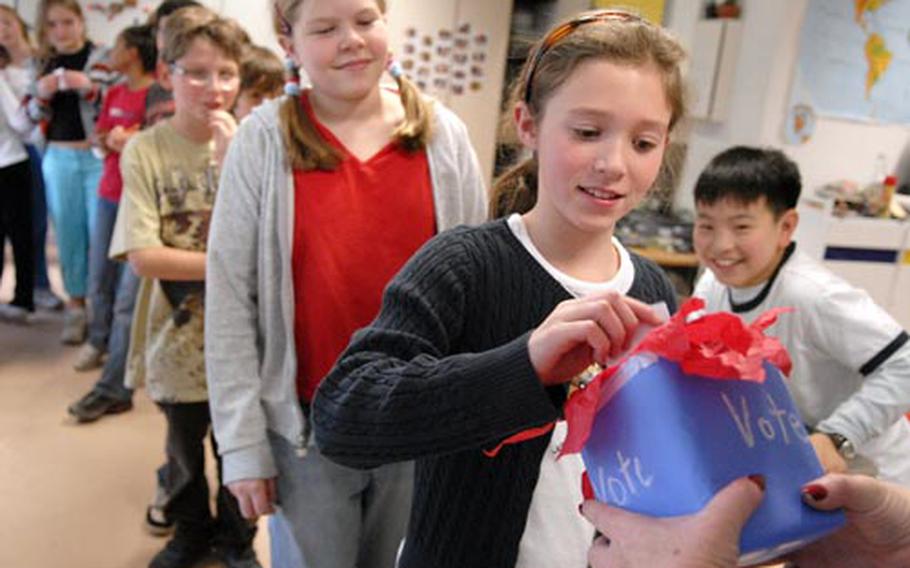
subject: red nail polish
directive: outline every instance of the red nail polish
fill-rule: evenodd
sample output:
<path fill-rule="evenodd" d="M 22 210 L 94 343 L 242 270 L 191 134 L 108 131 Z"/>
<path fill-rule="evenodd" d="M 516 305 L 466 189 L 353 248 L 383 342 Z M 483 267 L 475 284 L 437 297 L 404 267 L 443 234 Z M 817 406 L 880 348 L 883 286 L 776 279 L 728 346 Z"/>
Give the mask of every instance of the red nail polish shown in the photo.
<path fill-rule="evenodd" d="M 766 480 L 764 475 L 758 474 L 755 474 L 748 476 L 748 479 L 754 483 L 763 493 L 766 488 Z"/>
<path fill-rule="evenodd" d="M 814 502 L 819 502 L 824 500 L 828 495 L 828 490 L 823 486 L 816 483 L 803 487 L 802 494 L 810 499 Z"/>

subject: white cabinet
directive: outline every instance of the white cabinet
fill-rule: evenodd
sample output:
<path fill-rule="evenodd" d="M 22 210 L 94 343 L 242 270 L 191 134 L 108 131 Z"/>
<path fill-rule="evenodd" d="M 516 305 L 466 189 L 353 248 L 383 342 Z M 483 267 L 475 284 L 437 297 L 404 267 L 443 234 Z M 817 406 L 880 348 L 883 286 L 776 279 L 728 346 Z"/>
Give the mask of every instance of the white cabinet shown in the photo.
<path fill-rule="evenodd" d="M 806 200 L 800 203 L 800 225 L 795 238 L 801 250 L 822 262 L 825 267 L 854 285 L 867 291 L 873 299 L 907 329 L 910 329 L 910 224 L 893 220 L 866 218 L 839 218 L 830 216 L 830 207 L 818 206 L 818 201 Z"/>

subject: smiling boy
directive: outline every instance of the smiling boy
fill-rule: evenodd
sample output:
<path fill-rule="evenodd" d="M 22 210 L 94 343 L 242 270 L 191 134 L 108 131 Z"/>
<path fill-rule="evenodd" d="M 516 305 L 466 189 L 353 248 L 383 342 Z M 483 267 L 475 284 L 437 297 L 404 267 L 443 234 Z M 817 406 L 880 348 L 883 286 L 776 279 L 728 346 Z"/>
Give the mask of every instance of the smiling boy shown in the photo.
<path fill-rule="evenodd" d="M 861 471 L 910 486 L 910 426 L 904 416 L 910 407 L 910 345 L 904 329 L 863 291 L 854 287 L 799 251 L 792 237 L 799 221 L 796 206 L 802 186 L 797 166 L 778 150 L 734 146 L 715 157 L 699 177 L 695 187 L 696 218 L 693 241 L 697 256 L 706 269 L 693 294 L 705 300 L 708 311 L 733 311 L 749 323 L 771 307 L 794 307 L 769 331 L 783 342 L 794 362 L 789 387 L 804 421 L 812 431 L 810 439 L 826 471 Z"/>

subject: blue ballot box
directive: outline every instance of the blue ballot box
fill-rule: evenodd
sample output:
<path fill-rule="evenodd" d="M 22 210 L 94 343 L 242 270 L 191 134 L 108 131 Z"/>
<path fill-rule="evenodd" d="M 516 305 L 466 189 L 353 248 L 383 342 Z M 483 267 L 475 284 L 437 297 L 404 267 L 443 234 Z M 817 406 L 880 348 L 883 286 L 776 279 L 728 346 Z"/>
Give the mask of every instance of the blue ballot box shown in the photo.
<path fill-rule="evenodd" d="M 582 455 L 597 499 L 630 511 L 663 517 L 692 514 L 704 507 L 719 490 L 738 477 L 762 473 L 767 480 L 764 500 L 742 532 L 740 561 L 744 564 L 769 560 L 800 547 L 842 526 L 846 520 L 842 512 L 817 512 L 801 502 L 801 486 L 824 473 L 778 368 L 765 362 L 765 381 L 721 380 L 685 374 L 678 364 L 642 351 L 625 362 L 605 385 L 605 404 L 597 412 Z"/>

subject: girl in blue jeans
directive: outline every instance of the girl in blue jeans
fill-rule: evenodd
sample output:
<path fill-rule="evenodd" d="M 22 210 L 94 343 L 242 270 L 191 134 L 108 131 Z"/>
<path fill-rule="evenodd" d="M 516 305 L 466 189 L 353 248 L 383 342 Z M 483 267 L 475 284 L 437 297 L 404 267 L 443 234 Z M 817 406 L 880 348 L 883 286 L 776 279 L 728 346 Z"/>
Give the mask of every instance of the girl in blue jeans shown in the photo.
<path fill-rule="evenodd" d="M 29 113 L 31 118 L 44 124 L 48 146 L 42 165 L 50 212 L 54 220 L 65 291 L 69 295 L 61 340 L 68 344 L 81 344 L 86 334 L 85 299 L 88 281 L 88 250 L 97 201 L 97 189 L 102 170 L 102 163 L 92 152 L 90 142 L 102 92 L 102 86 L 110 80 L 111 74 L 101 63 L 106 57 L 105 52 L 86 38 L 83 14 L 77 0 L 49 0 L 43 3 L 37 19 L 41 64 L 33 98 L 29 101 Z"/>

